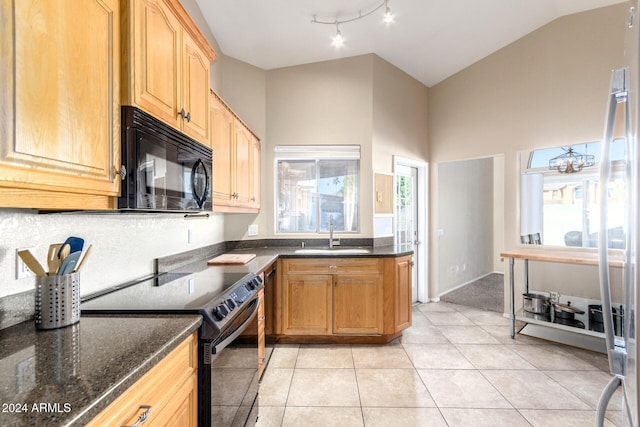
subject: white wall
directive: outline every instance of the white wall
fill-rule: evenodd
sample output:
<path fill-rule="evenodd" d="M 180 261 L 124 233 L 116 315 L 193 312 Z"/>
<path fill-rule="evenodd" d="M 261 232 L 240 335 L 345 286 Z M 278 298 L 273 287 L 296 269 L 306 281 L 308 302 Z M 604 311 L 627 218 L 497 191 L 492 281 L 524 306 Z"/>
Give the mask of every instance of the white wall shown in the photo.
<path fill-rule="evenodd" d="M 492 158 L 486 158 L 462 161 L 441 163 L 437 165 L 438 184 L 437 188 L 438 210 L 437 222 L 438 226 L 437 245 L 439 278 L 437 291 L 439 296 L 474 279 L 481 277 L 493 271 L 493 224 L 494 218 L 493 171 L 494 167 Z"/>
<path fill-rule="evenodd" d="M 518 152 L 534 148 L 556 146 L 598 140 L 602 137 L 605 105 L 611 70 L 624 65 L 623 44 L 627 7 L 625 3 L 561 18 L 524 37 L 431 88 L 429 92 L 429 130 L 431 162 L 438 163 L 470 158 L 503 155 L 505 164 L 504 193 L 504 247 L 508 249 L 519 246 L 519 185 Z M 589 268 L 565 266 L 562 274 L 555 269 L 563 267 L 543 265 L 532 270 L 533 287 L 561 287 L 561 293 L 580 295 L 593 293 L 597 279 Z M 437 286 L 439 279 L 437 269 L 431 268 L 431 286 Z M 517 266 L 517 278 L 521 289 L 522 268 Z M 438 207 L 434 201 L 430 212 L 437 212 Z M 432 247 L 437 243 L 432 229 Z M 571 276 L 572 280 L 557 279 Z"/>

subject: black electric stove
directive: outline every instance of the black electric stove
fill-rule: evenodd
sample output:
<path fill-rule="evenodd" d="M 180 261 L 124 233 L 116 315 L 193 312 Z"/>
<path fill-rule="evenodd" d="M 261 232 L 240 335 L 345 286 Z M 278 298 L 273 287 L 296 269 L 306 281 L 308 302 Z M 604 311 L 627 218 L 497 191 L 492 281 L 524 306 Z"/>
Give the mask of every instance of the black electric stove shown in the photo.
<path fill-rule="evenodd" d="M 263 286 L 261 278 L 252 273 L 228 273 L 219 268 L 207 268 L 194 273 L 166 273 L 138 282 L 110 288 L 83 298 L 81 305 L 81 314 L 199 314 L 203 316 L 203 323 L 198 332 L 199 404 L 198 425 L 207 427 L 213 425 L 211 416 L 212 400 L 212 386 L 217 392 L 225 386 L 212 381 L 211 368 L 212 359 L 224 349 L 232 344 L 256 318 L 259 303 L 258 292 Z M 239 408 L 238 413 L 243 412 L 248 419 L 258 408 L 253 409 L 254 402 L 250 402 L 250 409 Z M 257 406 L 257 387 L 256 385 L 254 399 Z M 247 419 L 239 425 L 249 424 Z M 255 353 L 257 358 L 257 336 Z M 252 364 L 249 369 L 257 368 Z"/>

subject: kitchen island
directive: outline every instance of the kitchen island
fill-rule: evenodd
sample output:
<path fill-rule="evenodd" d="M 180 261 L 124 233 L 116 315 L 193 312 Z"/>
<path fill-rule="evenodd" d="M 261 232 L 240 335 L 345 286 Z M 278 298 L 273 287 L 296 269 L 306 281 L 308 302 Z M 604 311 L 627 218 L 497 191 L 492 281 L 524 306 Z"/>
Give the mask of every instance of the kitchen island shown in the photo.
<path fill-rule="evenodd" d="M 552 340 L 600 352 L 605 352 L 604 339 L 604 334 L 589 325 L 588 314 L 583 317 L 583 321 L 574 322 L 583 325 L 577 326 L 558 321 L 552 321 L 550 316 L 528 313 L 522 308 L 516 309 L 514 268 L 516 260 L 522 260 L 524 264 L 524 293 L 529 293 L 529 261 L 534 261 L 567 264 L 591 266 L 598 266 L 598 252 L 581 250 L 563 250 L 535 247 L 521 247 L 512 250 L 501 252 L 500 257 L 509 259 L 509 299 L 510 333 L 511 339 L 515 338 L 516 332 L 516 320 L 525 323 L 533 336 Z M 609 250 L 609 268 L 620 268 L 624 266 L 623 252 L 616 250 Z M 589 304 L 597 304 L 597 301 L 569 296 L 563 296 L 567 300 L 581 301 L 585 312 Z M 550 290 L 537 290 L 548 292 Z"/>
<path fill-rule="evenodd" d="M 82 316 L 79 323 L 59 329 L 41 331 L 36 330 L 34 322 L 26 322 L 0 331 L 0 405 L 0 426 L 84 426 L 154 367 L 197 330 L 203 320 L 199 315 L 171 316 Z"/>

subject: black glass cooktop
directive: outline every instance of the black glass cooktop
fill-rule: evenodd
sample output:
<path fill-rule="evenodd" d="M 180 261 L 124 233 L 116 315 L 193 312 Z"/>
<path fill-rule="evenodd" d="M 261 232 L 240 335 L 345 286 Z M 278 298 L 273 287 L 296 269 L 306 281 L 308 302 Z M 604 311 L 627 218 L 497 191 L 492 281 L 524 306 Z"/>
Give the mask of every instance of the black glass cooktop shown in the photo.
<path fill-rule="evenodd" d="M 81 313 L 147 313 L 170 312 L 197 312 L 209 304 L 228 289 L 251 274 L 246 272 L 238 273 L 223 272 L 217 269 L 206 269 L 197 273 L 168 273 L 127 286 L 111 288 L 83 299 L 81 306 Z"/>

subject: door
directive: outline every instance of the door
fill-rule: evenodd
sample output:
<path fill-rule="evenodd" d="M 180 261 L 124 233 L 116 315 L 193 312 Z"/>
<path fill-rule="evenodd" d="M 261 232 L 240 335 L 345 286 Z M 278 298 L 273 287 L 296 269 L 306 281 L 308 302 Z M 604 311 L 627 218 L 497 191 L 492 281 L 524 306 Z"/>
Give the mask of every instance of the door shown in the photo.
<path fill-rule="evenodd" d="M 395 169 L 396 181 L 396 195 L 395 199 L 396 207 L 396 216 L 395 241 L 397 245 L 410 245 L 414 252 L 413 259 L 414 264 L 422 260 L 418 248 L 422 242 L 419 240 L 418 223 L 418 168 L 413 166 L 409 166 L 402 164 L 398 164 Z M 418 269 L 414 268 L 412 272 L 412 302 L 418 302 L 418 290 L 417 286 L 418 282 Z"/>
<path fill-rule="evenodd" d="M 210 146 L 208 129 L 209 125 L 209 82 L 210 78 L 209 73 L 209 61 L 189 34 L 185 30 L 183 33 L 183 57 L 182 62 L 183 66 L 182 107 L 185 111 L 186 116 L 182 122 L 182 128 L 184 133 L 204 144 Z"/>
<path fill-rule="evenodd" d="M 22 0 L 15 2 L 3 2 L 0 10 L 3 26 L 1 35 L 0 60 L 3 65 L 0 104 L 0 178 L 3 187 L 59 191 L 109 196 L 118 195 L 121 181 L 113 174 L 114 166 L 120 164 L 119 47 L 119 4 L 113 1 L 57 2 Z M 62 194 L 43 201 L 50 207 L 63 207 Z M 19 201 L 3 200 L 1 206 L 21 206 Z M 26 200 L 28 207 L 36 207 L 32 201 Z M 97 200 L 87 197 L 93 204 Z"/>
<path fill-rule="evenodd" d="M 135 2 L 133 48 L 135 53 L 133 59 L 135 72 L 133 94 L 135 104 L 154 116 L 176 128 L 180 127 L 180 119 L 176 114 L 180 109 L 179 105 L 181 101 L 181 59 L 180 55 L 182 42 L 181 37 L 181 25 L 162 0 L 140 0 Z"/>
<path fill-rule="evenodd" d="M 381 334 L 383 327 L 383 291 L 381 274 L 335 274 L 333 278 L 333 334 Z"/>

